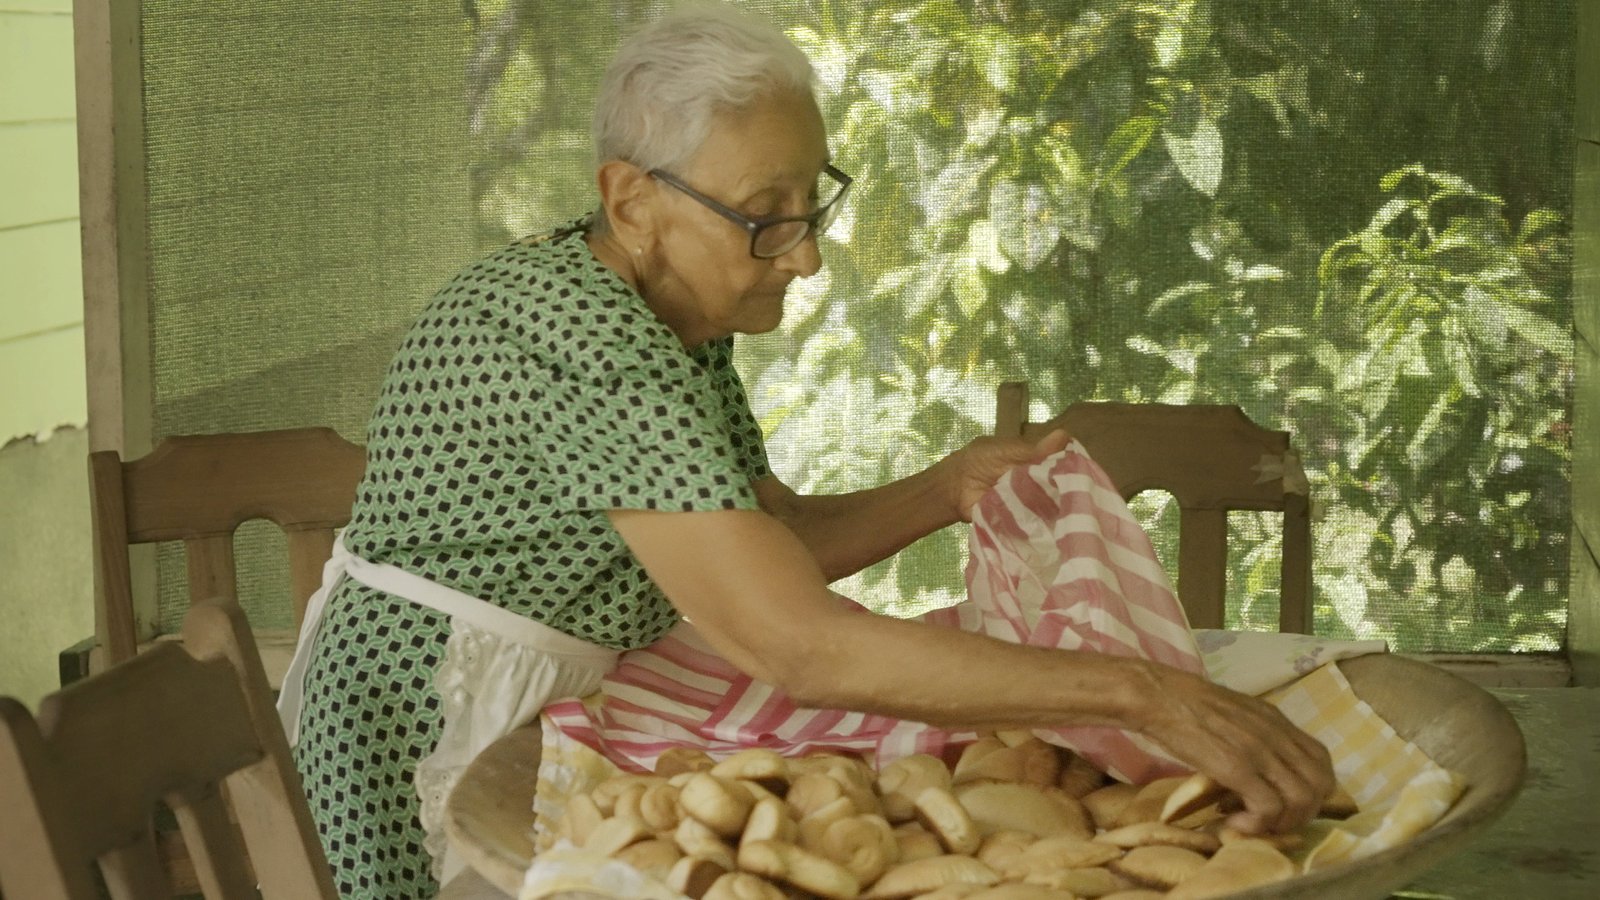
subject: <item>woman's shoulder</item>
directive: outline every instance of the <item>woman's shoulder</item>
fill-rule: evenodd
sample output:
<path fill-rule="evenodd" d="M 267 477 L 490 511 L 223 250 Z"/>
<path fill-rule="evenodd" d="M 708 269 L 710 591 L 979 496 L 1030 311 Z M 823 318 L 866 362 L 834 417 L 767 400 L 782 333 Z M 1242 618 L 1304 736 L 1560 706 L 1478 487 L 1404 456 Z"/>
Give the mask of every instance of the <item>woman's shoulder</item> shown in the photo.
<path fill-rule="evenodd" d="M 509 343 L 522 355 L 569 367 L 603 372 L 637 363 L 642 358 L 683 354 L 670 332 L 626 284 L 595 257 L 585 238 L 588 215 L 541 234 L 514 241 L 467 267 L 440 292 L 423 318 L 435 318 L 455 327 L 470 321 L 489 339 Z"/>

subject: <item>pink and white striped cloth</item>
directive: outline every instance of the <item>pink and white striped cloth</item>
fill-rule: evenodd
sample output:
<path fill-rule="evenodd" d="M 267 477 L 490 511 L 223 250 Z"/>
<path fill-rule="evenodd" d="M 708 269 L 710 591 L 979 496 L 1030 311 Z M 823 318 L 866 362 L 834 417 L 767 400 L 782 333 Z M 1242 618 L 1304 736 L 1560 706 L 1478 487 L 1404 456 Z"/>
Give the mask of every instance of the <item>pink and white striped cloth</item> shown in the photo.
<path fill-rule="evenodd" d="M 1009 471 L 975 508 L 966 578 L 970 601 L 922 616 L 930 626 L 960 628 L 1017 643 L 1146 658 L 1199 674 L 1205 668 L 1182 611 L 1149 541 L 1102 470 L 1075 441 L 1067 449 L 1039 463 Z M 595 697 L 557 702 L 545 708 L 543 725 L 596 750 L 625 771 L 651 771 L 660 753 L 673 746 L 695 746 L 718 758 L 745 747 L 767 747 L 790 757 L 825 748 L 871 754 L 879 765 L 915 752 L 939 754 L 947 747 L 970 743 L 976 736 L 885 716 L 798 707 L 778 689 L 743 675 L 685 623 L 650 647 L 623 654 Z M 1114 729 L 1081 727 L 1036 731 L 1045 741 L 1074 749 L 1119 779 L 1138 783 L 1187 770 L 1140 736 Z"/>

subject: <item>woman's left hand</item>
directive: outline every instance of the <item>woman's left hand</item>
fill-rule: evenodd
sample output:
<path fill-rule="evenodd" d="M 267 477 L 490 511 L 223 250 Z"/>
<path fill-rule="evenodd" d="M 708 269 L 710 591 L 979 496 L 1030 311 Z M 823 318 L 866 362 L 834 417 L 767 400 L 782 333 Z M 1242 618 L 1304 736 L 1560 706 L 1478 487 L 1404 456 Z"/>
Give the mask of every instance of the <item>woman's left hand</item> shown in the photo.
<path fill-rule="evenodd" d="M 1072 439 L 1065 430 L 1056 429 L 1035 443 L 1018 438 L 980 437 L 946 457 L 939 465 L 945 467 L 957 516 L 962 521 L 971 521 L 972 510 L 982 496 L 993 487 L 1003 474 L 1016 466 L 1036 462 L 1064 449 Z"/>

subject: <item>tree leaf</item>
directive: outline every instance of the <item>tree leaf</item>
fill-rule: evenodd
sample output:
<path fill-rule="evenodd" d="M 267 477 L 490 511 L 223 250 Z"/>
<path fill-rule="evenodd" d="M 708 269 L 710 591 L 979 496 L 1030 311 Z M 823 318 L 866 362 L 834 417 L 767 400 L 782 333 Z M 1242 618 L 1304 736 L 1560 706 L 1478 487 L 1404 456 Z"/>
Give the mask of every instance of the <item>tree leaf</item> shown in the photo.
<path fill-rule="evenodd" d="M 1197 121 L 1193 134 L 1183 135 L 1175 133 L 1169 125 L 1161 130 L 1163 142 L 1184 178 L 1197 190 L 1209 197 L 1214 197 L 1221 180 L 1224 163 L 1224 145 L 1222 136 L 1216 125 L 1210 119 L 1202 118 Z"/>
<path fill-rule="evenodd" d="M 1147 147 L 1159 128 L 1159 122 L 1154 116 L 1138 115 L 1130 118 L 1117 128 L 1106 141 L 1102 151 L 1101 178 L 1110 178 L 1119 174 Z"/>

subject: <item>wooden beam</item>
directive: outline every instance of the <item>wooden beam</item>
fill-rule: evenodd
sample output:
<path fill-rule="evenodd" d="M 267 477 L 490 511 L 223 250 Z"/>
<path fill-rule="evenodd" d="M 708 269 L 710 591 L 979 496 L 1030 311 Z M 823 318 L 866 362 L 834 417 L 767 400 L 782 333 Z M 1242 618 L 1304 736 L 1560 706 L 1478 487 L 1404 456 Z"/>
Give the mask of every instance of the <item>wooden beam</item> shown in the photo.
<path fill-rule="evenodd" d="M 74 0 L 73 11 L 88 423 L 90 450 L 116 450 L 126 458 L 146 454 L 152 443 L 152 405 L 145 226 L 145 174 L 140 17 L 141 4 L 112 0 Z M 151 547 L 133 549 L 130 557 L 140 636 L 152 635 L 157 618 L 155 550 Z M 97 621 L 97 633 L 104 633 L 105 623 Z"/>

